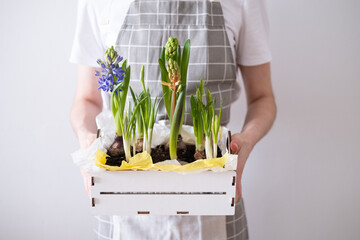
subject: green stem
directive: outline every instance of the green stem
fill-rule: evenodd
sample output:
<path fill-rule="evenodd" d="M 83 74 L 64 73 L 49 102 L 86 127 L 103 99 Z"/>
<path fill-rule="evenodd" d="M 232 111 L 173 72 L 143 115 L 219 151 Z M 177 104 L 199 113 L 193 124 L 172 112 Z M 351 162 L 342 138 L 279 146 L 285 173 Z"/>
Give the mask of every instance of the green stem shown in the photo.
<path fill-rule="evenodd" d="M 178 123 L 180 123 L 183 116 L 184 108 L 186 93 L 185 91 L 181 91 L 178 98 L 173 116 L 171 120 L 170 132 L 169 151 L 171 160 L 172 159 L 177 159 L 177 143 L 179 132 L 180 134 L 181 124 Z"/>

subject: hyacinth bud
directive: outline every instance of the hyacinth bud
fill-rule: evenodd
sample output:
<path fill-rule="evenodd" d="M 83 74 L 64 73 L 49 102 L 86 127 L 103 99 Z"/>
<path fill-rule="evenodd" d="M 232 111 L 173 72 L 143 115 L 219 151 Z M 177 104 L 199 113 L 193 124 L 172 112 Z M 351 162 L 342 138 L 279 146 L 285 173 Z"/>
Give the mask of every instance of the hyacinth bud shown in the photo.
<path fill-rule="evenodd" d="M 105 59 L 108 63 L 109 64 L 115 63 L 118 57 L 118 55 L 113 46 L 112 46 L 106 50 L 105 53 Z"/>
<path fill-rule="evenodd" d="M 174 58 L 174 57 L 176 54 L 178 47 L 179 43 L 177 38 L 170 37 L 167 42 L 166 45 L 165 58 L 168 60 Z"/>
<path fill-rule="evenodd" d="M 174 80 L 174 79 L 179 80 L 180 78 L 180 70 L 179 66 L 177 62 L 170 58 L 168 62 L 168 67 L 169 79 Z"/>

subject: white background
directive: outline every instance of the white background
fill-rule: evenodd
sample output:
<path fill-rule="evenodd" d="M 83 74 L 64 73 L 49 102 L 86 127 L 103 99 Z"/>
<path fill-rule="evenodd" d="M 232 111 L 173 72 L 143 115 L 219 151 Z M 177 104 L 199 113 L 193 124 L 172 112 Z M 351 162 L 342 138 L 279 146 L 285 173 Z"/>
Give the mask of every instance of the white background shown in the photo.
<path fill-rule="evenodd" d="M 271 35 L 273 83 L 278 106 L 278 116 L 272 131 L 257 145 L 248 161 L 244 176 L 244 195 L 251 240 L 285 240 L 310 239 L 319 240 L 358 239 L 360 235 L 360 144 L 360 93 L 360 2 L 355 0 L 338 1 L 332 0 L 268 0 Z M 76 85 L 76 67 L 68 62 L 76 21 L 76 1 L 0 1 L 0 54 L 1 83 L 0 106 L 0 161 L 0 239 L 51 239 L 56 240 L 71 239 L 91 239 L 92 233 L 88 199 L 85 194 L 78 169 L 73 165 L 70 154 L 79 147 L 70 125 L 69 116 Z M 234 106 L 230 126 L 233 132 L 240 131 L 245 109 L 245 100 L 243 95 Z"/>

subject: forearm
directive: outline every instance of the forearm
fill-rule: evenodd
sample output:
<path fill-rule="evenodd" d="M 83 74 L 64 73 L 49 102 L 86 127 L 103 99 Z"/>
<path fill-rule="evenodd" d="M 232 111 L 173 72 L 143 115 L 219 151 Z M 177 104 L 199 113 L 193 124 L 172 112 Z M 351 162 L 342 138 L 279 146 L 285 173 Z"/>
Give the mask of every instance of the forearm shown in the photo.
<path fill-rule="evenodd" d="M 240 66 L 243 78 L 243 80 L 246 92 L 247 104 L 247 113 L 241 135 L 245 138 L 248 143 L 253 146 L 269 131 L 275 119 L 276 113 L 276 106 L 273 92 L 271 84 L 271 76 L 270 63 L 266 63 L 258 66 Z"/>
<path fill-rule="evenodd" d="M 247 113 L 242 131 L 242 133 L 249 142 L 253 147 L 261 138 L 265 136 L 272 126 L 276 116 L 276 106 L 275 101 L 273 96 L 269 96 L 267 97 L 263 97 L 256 100 L 248 104 Z"/>
<path fill-rule="evenodd" d="M 95 70 L 102 70 L 100 69 L 86 66 L 82 65 L 78 65 L 78 84 L 74 102 L 71 112 L 71 122 L 73 129 L 77 136 L 79 140 L 81 147 L 86 147 L 91 144 L 92 141 L 96 135 L 97 129 L 95 118 L 101 112 L 102 108 L 102 101 L 100 92 L 97 88 L 97 80 L 98 80 L 94 74 Z"/>
<path fill-rule="evenodd" d="M 233 135 L 232 137 L 231 146 L 232 153 L 238 154 L 238 156 L 236 192 L 237 200 L 241 195 L 241 177 L 247 160 L 254 146 L 270 129 L 276 117 L 276 106 L 273 92 L 271 84 L 270 63 L 265 63 L 265 64 L 254 66 L 240 66 L 247 98 L 247 112 L 243 128 L 241 132 Z"/>
<path fill-rule="evenodd" d="M 90 100 L 83 99 L 75 101 L 71 113 L 71 123 L 74 131 L 78 138 L 81 147 L 87 147 L 94 138 L 97 132 L 97 128 L 95 119 L 97 115 L 101 112 L 101 107 L 95 103 Z"/>
<path fill-rule="evenodd" d="M 95 103 L 90 100 L 84 99 L 80 100 L 76 100 L 74 104 L 71 113 L 71 122 L 73 129 L 77 136 L 79 136 L 79 134 L 86 133 L 95 133 L 97 132 L 97 128 L 95 120 L 96 116 L 101 112 L 101 108 Z"/>

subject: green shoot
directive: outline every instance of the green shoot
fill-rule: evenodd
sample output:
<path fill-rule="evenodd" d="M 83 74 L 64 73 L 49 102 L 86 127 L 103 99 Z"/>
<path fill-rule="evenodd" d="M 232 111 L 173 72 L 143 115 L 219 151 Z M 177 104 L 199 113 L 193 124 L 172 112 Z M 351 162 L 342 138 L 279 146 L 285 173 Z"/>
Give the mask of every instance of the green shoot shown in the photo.
<path fill-rule="evenodd" d="M 115 124 L 115 128 L 117 135 L 123 137 L 123 143 L 126 161 L 127 160 L 128 162 L 131 156 L 130 145 L 132 137 L 134 134 L 136 123 L 136 114 L 139 108 L 142 103 L 141 101 L 136 103 L 133 109 L 130 102 L 127 113 L 123 110 L 125 110 L 126 99 L 129 86 L 130 78 L 130 66 L 126 67 L 126 60 L 123 65 L 125 70 L 125 75 L 123 81 L 115 87 L 111 95 L 111 109 L 114 116 Z"/>
<path fill-rule="evenodd" d="M 200 151 L 202 149 L 203 137 L 205 134 L 205 154 L 208 159 L 217 157 L 217 145 L 220 133 L 220 127 L 222 111 L 222 105 L 220 108 L 219 114 L 215 116 L 216 99 L 213 99 L 209 90 L 206 91 L 206 105 L 203 103 L 202 98 L 204 90 L 204 84 L 203 79 L 200 80 L 200 86 L 197 90 L 196 94 L 196 98 L 192 95 L 190 100 L 192 113 L 193 121 L 194 132 L 196 140 L 196 149 Z"/>
<path fill-rule="evenodd" d="M 213 158 L 213 153 L 212 134 L 211 128 L 213 113 L 212 115 L 213 103 L 211 102 L 211 98 L 209 99 L 208 97 L 207 101 L 207 105 L 203 108 L 203 122 L 205 138 L 205 148 L 206 158 L 210 159 Z M 210 103 L 209 101 L 210 99 Z"/>
<path fill-rule="evenodd" d="M 125 69 L 125 73 L 123 81 L 115 87 L 111 94 L 111 96 L 110 101 L 112 114 L 114 118 L 115 124 L 115 129 L 116 133 L 118 136 L 122 136 L 122 131 L 120 122 L 123 120 L 122 115 L 116 114 L 119 112 L 123 113 L 124 111 L 127 92 L 130 80 L 130 66 L 127 66 L 127 61 L 125 60 L 122 65 L 122 68 Z"/>
<path fill-rule="evenodd" d="M 199 152 L 203 152 L 204 150 L 203 142 L 204 138 L 203 117 L 202 113 L 204 107 L 202 101 L 203 89 L 204 85 L 203 80 L 202 78 L 200 82 L 200 86 L 197 90 L 196 95 L 196 99 L 192 94 L 190 100 L 191 108 L 193 123 L 194 133 L 195 137 L 196 149 Z"/>
<path fill-rule="evenodd" d="M 187 72 L 188 68 L 190 53 L 190 39 L 185 42 L 183 51 L 181 55 L 181 49 L 176 38 L 169 37 L 165 48 L 163 48 L 159 62 L 161 73 L 163 89 L 164 102 L 170 122 L 170 133 L 169 150 L 171 159 L 177 159 L 177 144 L 178 136 L 180 132 L 184 117 L 185 108 Z M 165 59 L 169 65 L 167 69 L 165 65 Z"/>
<path fill-rule="evenodd" d="M 144 66 L 142 66 L 140 76 L 140 80 L 142 84 L 143 90 L 140 94 L 136 97 L 132 89 L 130 88 L 131 93 L 135 104 L 139 104 L 139 112 L 136 114 L 138 133 L 141 138 L 143 138 L 143 151 L 147 151 L 150 155 L 151 151 L 151 145 L 153 129 L 155 122 L 157 114 L 160 101 L 156 98 L 153 104 L 152 102 L 150 94 L 148 89 L 145 88 L 144 77 Z"/>
<path fill-rule="evenodd" d="M 167 84 L 162 84 L 163 95 L 163 99 L 164 103 L 169 119 L 171 119 L 171 93 L 170 89 Z M 165 65 L 166 64 L 165 59 L 165 48 L 163 48 L 161 54 L 161 56 L 159 60 L 159 64 L 161 71 L 161 76 L 162 82 L 169 83 L 170 83 L 169 77 L 168 76 L 168 72 Z"/>
<path fill-rule="evenodd" d="M 218 115 L 215 115 L 215 111 L 213 111 L 212 124 L 213 142 L 213 157 L 216 158 L 217 156 L 217 146 L 219 135 L 220 126 L 221 120 L 222 110 L 222 106 L 221 104 L 220 110 Z"/>

